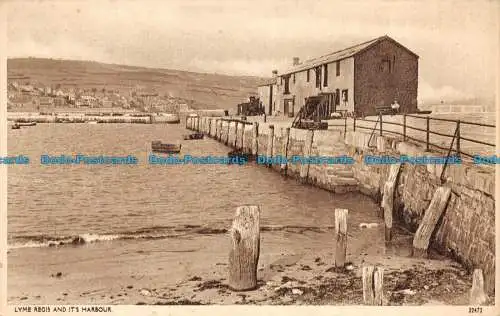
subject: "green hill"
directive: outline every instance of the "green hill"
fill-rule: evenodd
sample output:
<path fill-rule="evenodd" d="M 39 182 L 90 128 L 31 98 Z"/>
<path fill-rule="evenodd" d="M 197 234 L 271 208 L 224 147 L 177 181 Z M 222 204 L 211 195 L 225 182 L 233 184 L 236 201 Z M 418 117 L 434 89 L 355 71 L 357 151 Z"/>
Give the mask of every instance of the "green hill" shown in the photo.
<path fill-rule="evenodd" d="M 162 95 L 168 95 L 178 98 L 194 100 L 194 107 L 211 109 L 215 108 L 224 109 L 235 108 L 237 104 L 243 102 L 251 94 L 256 94 L 258 84 L 263 82 L 265 78 L 245 76 L 231 76 L 215 74 L 189 72 L 185 71 L 110 64 L 88 61 L 82 61 L 36 58 L 17 58 L 8 60 L 8 77 L 9 81 L 29 82 L 36 85 L 59 85 L 63 88 L 76 87 L 87 89 L 95 88 L 100 89 L 104 88 L 118 90 L 126 96 L 130 90 L 138 85 L 149 89 L 153 89 Z"/>

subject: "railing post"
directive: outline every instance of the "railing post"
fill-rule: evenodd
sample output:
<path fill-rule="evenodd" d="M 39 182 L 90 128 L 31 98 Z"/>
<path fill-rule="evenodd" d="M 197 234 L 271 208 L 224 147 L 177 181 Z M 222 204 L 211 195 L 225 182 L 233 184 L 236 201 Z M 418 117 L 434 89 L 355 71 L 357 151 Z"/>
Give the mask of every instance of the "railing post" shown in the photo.
<path fill-rule="evenodd" d="M 426 121 L 426 151 L 427 151 L 431 150 L 429 148 L 430 134 L 429 127 L 430 123 L 430 119 L 429 116 L 427 116 Z"/>
<path fill-rule="evenodd" d="M 406 114 L 404 114 L 403 117 L 403 141 L 406 141 Z"/>
<path fill-rule="evenodd" d="M 460 157 L 460 120 L 458 120 L 457 123 L 457 147 L 456 145 L 457 151 L 457 156 Z"/>
<path fill-rule="evenodd" d="M 347 117 L 345 118 L 344 131 L 344 137 L 345 137 L 347 130 Z"/>
<path fill-rule="evenodd" d="M 354 117 L 353 122 L 353 130 L 355 133 L 356 129 L 356 117 Z"/>
<path fill-rule="evenodd" d="M 380 111 L 379 115 L 380 127 L 379 126 L 380 132 L 380 136 L 382 136 L 382 130 L 383 132 L 382 123 L 382 114 Z"/>

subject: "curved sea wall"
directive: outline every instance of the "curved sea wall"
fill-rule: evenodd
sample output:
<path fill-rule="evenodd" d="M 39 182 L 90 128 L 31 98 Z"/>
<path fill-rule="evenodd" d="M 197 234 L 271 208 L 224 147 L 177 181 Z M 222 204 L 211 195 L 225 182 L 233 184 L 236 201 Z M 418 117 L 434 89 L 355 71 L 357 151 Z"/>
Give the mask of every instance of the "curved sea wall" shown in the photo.
<path fill-rule="evenodd" d="M 387 164 L 369 165 L 363 162 L 366 156 L 433 156 L 421 147 L 385 136 L 373 135 L 370 142 L 370 135 L 359 131 L 319 130 L 312 131 L 284 128 L 276 128 L 270 123 L 233 122 L 213 117 L 202 117 L 186 119 L 187 128 L 200 131 L 230 146 L 251 154 L 276 157 L 280 155 L 285 157 L 300 156 L 324 156 L 337 157 L 345 155 L 354 158 L 354 163 L 340 165 L 288 163 L 284 164 L 276 163 L 271 168 L 310 184 L 339 194 L 351 191 L 357 191 L 370 196 L 377 201 L 381 201 L 391 165 Z M 402 164 L 395 184 L 393 216 L 411 232 L 416 232 L 438 188 L 443 187 L 451 189 L 451 195 L 431 237 L 430 246 L 441 253 L 454 258 L 471 270 L 478 268 L 483 269 L 487 290 L 493 292 L 495 281 L 495 176 L 493 170 L 464 162 L 460 165 L 449 165 L 443 176 L 445 183 L 440 182 L 443 165 L 422 165 L 406 163 Z"/>

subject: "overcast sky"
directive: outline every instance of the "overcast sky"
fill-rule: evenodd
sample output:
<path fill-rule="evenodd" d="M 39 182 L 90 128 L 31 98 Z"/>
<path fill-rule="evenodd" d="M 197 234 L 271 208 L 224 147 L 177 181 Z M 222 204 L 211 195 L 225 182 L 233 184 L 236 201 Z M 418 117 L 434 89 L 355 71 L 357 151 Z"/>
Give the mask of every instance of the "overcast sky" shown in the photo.
<path fill-rule="evenodd" d="M 471 0 L 467 1 L 333 1 L 298 0 L 276 1 L 271 0 L 125 1 L 10 1 L 8 9 L 8 57 L 44 57 L 98 61 L 143 66 L 228 74 L 269 76 L 273 68 L 282 69 L 291 63 L 293 55 L 304 59 L 317 56 L 386 34 L 420 55 L 419 97 L 425 98 L 429 95 L 475 96 L 481 97 L 494 95 L 498 53 L 498 1 Z"/>

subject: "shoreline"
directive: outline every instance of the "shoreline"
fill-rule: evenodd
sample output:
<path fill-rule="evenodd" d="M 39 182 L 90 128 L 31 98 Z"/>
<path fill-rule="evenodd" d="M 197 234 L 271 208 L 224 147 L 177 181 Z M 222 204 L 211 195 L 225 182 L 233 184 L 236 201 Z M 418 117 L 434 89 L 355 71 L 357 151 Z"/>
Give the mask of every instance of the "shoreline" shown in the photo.
<path fill-rule="evenodd" d="M 229 237 L 225 235 L 184 236 L 176 239 L 119 241 L 105 242 L 76 247 L 32 248 L 9 250 L 9 304 L 87 304 L 112 305 L 116 304 L 149 305 L 251 304 L 264 305 L 363 305 L 361 277 L 362 265 L 384 265 L 384 287 L 385 305 L 468 305 L 468 292 L 472 283 L 471 276 L 459 264 L 438 255 L 432 259 L 419 259 L 408 256 L 412 239 L 401 230 L 390 245 L 383 242 L 383 226 L 373 229 L 360 230 L 370 238 L 356 238 L 349 246 L 346 269 L 338 269 L 333 267 L 333 232 L 262 232 L 261 258 L 258 267 L 258 288 L 252 291 L 232 292 L 227 285 L 227 261 Z M 29 259 L 38 259 L 37 270 L 30 267 Z M 331 247 L 325 245 L 329 240 Z"/>

